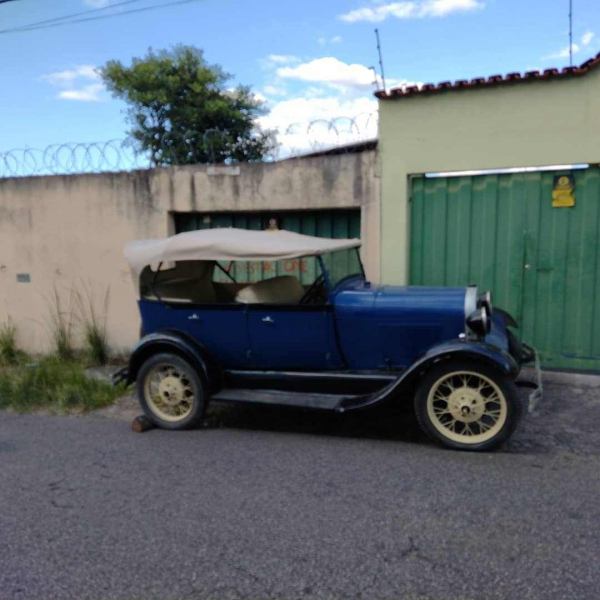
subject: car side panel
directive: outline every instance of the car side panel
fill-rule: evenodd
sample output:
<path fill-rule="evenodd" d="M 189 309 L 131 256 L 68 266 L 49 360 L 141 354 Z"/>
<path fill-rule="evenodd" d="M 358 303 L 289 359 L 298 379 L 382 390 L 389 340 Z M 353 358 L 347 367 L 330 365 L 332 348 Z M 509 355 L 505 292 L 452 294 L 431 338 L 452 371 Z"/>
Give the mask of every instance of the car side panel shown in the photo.
<path fill-rule="evenodd" d="M 219 363 L 228 368 L 246 368 L 250 366 L 249 351 L 250 347 L 245 306 L 232 304 L 212 305 L 172 304 L 141 300 L 139 306 L 144 326 L 144 334 L 150 334 L 165 329 L 171 329 L 183 332 L 202 345 Z"/>
<path fill-rule="evenodd" d="M 338 369 L 344 366 L 336 343 L 332 307 L 310 306 L 274 306 L 250 305 L 247 312 L 250 340 L 251 360 L 252 366 L 259 369 L 292 370 L 305 370 L 312 371 Z"/>
<path fill-rule="evenodd" d="M 337 292 L 334 299 L 339 338 L 350 369 L 404 369 L 430 348 L 447 340 L 457 339 L 459 334 L 465 331 L 464 316 L 465 288 L 436 288 L 393 286 L 371 286 L 363 282 L 355 283 Z"/>

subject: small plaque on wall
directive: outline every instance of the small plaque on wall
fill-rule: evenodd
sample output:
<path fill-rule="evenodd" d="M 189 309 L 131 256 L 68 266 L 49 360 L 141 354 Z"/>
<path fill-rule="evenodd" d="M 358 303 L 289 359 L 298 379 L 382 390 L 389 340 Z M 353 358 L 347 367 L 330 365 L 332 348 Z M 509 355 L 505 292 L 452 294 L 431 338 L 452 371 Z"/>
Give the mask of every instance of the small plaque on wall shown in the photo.
<path fill-rule="evenodd" d="M 16 276 L 16 281 L 20 283 L 30 283 L 31 279 L 30 274 L 28 273 L 18 273 Z"/>
<path fill-rule="evenodd" d="M 574 190 L 575 184 L 574 179 L 572 175 L 560 175 L 554 177 L 554 182 L 552 192 L 552 207 L 575 207 L 575 202 Z"/>

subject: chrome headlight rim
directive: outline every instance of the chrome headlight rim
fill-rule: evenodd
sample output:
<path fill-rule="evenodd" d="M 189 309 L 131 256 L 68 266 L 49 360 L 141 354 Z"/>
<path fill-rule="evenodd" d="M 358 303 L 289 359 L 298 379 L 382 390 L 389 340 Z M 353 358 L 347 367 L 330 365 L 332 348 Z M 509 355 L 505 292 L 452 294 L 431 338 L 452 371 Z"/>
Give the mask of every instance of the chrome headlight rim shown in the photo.
<path fill-rule="evenodd" d="M 468 329 L 478 337 L 482 338 L 489 334 L 491 329 L 491 321 L 486 310 L 483 306 L 481 306 L 474 311 L 473 311 L 467 316 L 466 321 Z"/>
<path fill-rule="evenodd" d="M 493 315 L 492 291 L 488 291 L 484 292 L 479 295 L 478 302 L 478 306 L 485 308 L 488 316 L 490 319 Z"/>

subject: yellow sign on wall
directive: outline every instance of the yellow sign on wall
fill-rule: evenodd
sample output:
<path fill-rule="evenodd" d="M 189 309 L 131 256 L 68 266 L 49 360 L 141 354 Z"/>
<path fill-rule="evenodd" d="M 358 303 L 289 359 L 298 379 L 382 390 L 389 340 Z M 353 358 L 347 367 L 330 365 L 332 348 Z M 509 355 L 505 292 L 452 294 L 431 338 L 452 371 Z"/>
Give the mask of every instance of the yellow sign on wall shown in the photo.
<path fill-rule="evenodd" d="M 555 177 L 552 193 L 552 207 L 575 207 L 574 184 L 574 178 L 570 175 L 561 175 Z"/>

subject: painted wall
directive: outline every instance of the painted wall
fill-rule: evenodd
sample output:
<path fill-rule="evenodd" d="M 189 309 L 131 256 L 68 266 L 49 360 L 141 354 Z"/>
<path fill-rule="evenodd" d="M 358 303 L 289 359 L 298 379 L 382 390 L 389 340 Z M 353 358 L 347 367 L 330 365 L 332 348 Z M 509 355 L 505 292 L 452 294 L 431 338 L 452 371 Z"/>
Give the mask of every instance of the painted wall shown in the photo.
<path fill-rule="evenodd" d="M 248 164 L 226 169 L 207 166 L 167 168 L 127 173 L 0 179 L 0 323 L 10 317 L 17 326 L 19 345 L 28 352 L 41 352 L 49 349 L 49 309 L 55 289 L 67 313 L 71 289 L 91 289 L 97 306 L 101 306 L 106 288 L 110 289 L 108 320 L 108 341 L 115 351 L 127 351 L 138 339 L 139 323 L 133 285 L 121 250 L 129 240 L 167 236 L 173 231 L 172 211 L 228 211 L 326 209 L 361 207 L 362 214 L 363 258 L 369 277 L 379 280 L 379 207 L 380 191 L 376 151 L 362 153 L 293 159 L 272 164 Z M 17 274 L 29 274 L 30 283 L 17 281 Z"/>
<path fill-rule="evenodd" d="M 600 69 L 583 77 L 564 80 L 520 83 L 493 88 L 450 91 L 428 96 L 411 96 L 380 101 L 380 129 L 379 150 L 382 163 L 382 223 L 381 274 L 383 282 L 408 284 L 410 231 L 409 176 L 428 172 L 453 171 L 600 162 Z"/>

